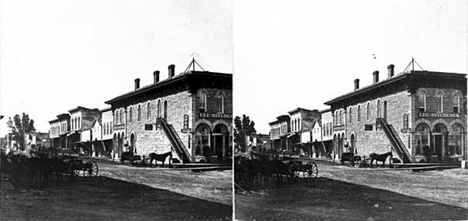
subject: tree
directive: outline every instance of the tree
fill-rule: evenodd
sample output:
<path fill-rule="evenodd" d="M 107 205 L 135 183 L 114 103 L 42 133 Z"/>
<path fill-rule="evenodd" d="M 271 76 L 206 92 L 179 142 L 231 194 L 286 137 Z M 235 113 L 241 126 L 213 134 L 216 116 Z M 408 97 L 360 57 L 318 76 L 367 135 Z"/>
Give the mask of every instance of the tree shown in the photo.
<path fill-rule="evenodd" d="M 10 116 L 7 124 L 11 131 L 10 131 L 13 136 L 13 138 L 12 139 L 16 141 L 16 143 L 20 145 L 20 149 L 23 150 L 25 149 L 25 136 L 30 133 L 35 131 L 34 122 L 34 120 L 29 118 L 29 114 L 22 113 L 22 116 L 21 116 L 17 114 L 14 116 L 13 121 Z"/>
<path fill-rule="evenodd" d="M 249 117 L 243 114 L 242 119 L 238 116 L 235 117 L 234 122 L 235 126 L 234 131 L 234 142 L 240 146 L 242 151 L 245 152 L 246 150 L 246 140 L 245 142 L 246 137 L 256 133 L 254 121 L 251 121 Z"/>

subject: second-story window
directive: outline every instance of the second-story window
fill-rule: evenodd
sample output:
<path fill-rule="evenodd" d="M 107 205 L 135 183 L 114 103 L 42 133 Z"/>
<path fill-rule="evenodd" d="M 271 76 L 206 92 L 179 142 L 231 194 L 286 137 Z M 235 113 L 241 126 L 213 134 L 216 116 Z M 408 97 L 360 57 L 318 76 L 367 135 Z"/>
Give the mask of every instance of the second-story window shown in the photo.
<path fill-rule="evenodd" d="M 120 112 L 119 117 L 120 115 L 119 123 L 122 124 L 124 123 L 124 113 L 123 109 L 120 109 Z"/>
<path fill-rule="evenodd" d="M 147 117 L 146 115 L 147 120 L 151 119 L 151 104 L 149 101 L 147 104 Z"/>
<path fill-rule="evenodd" d="M 357 118 L 357 122 L 360 122 L 361 118 L 361 110 L 360 105 L 358 105 Z"/>
<path fill-rule="evenodd" d="M 456 93 L 453 97 L 453 112 L 455 113 L 459 113 L 460 111 L 460 96 L 457 94 Z"/>
<path fill-rule="evenodd" d="M 367 103 L 367 111 L 366 109 L 367 113 L 366 119 L 369 121 L 370 119 L 370 103 Z"/>
<path fill-rule="evenodd" d="M 380 100 L 378 100 L 377 103 L 377 118 L 380 118 L 381 116 L 381 111 Z"/>
<path fill-rule="evenodd" d="M 352 109 L 350 106 L 349 111 L 348 115 L 349 113 L 349 122 L 351 125 L 352 121 Z"/>
<path fill-rule="evenodd" d="M 224 113 L 224 95 L 222 94 L 220 94 L 219 99 L 219 113 Z"/>
<path fill-rule="evenodd" d="M 133 114 L 132 107 L 129 107 L 128 112 L 128 121 L 130 124 L 133 120 Z"/>
<path fill-rule="evenodd" d="M 443 99 L 443 95 L 442 93 L 438 93 L 436 97 L 437 97 L 438 111 L 439 113 L 443 113 L 443 105 L 444 107 Z"/>
<path fill-rule="evenodd" d="M 424 92 L 420 92 L 418 95 L 418 99 L 419 107 L 418 106 L 419 112 L 425 112 L 426 110 L 426 94 Z"/>
<path fill-rule="evenodd" d="M 207 112 L 207 98 L 206 94 L 202 92 L 201 94 L 200 92 L 199 99 L 199 110 L 202 114 L 203 113 Z"/>
<path fill-rule="evenodd" d="M 77 129 L 80 129 L 81 127 L 81 117 L 78 117 Z"/>
<path fill-rule="evenodd" d="M 159 99 L 157 102 L 157 118 L 160 118 L 161 116 L 161 102 Z"/>
<path fill-rule="evenodd" d="M 140 121 L 141 119 L 141 105 L 138 105 L 137 110 L 137 120 Z"/>

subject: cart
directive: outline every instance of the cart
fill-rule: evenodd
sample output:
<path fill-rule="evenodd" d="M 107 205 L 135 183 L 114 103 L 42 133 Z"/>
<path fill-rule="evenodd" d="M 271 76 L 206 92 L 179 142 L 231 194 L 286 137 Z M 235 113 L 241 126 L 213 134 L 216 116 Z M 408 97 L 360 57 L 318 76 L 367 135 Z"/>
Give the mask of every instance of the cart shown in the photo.
<path fill-rule="evenodd" d="M 289 167 L 288 172 L 291 177 L 296 178 L 302 178 L 308 181 L 314 181 L 318 176 L 318 168 L 316 163 L 312 161 L 307 161 L 299 159 L 293 159 L 295 160 L 290 160 L 288 163 Z"/>
<path fill-rule="evenodd" d="M 77 157 L 73 157 L 75 158 L 69 158 L 67 162 L 70 165 L 71 175 L 79 177 L 80 175 L 83 177 L 96 177 L 98 174 L 98 164 L 94 161 L 92 160 L 85 162 L 81 158 Z"/>

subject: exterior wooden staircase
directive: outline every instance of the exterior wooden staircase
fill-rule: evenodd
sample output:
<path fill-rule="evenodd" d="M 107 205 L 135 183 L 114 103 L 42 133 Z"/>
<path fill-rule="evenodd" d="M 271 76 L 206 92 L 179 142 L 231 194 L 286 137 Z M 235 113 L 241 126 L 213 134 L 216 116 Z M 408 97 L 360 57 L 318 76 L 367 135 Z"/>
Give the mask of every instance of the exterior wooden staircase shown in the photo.
<path fill-rule="evenodd" d="M 189 163 L 191 162 L 191 158 L 189 153 L 187 149 L 175 130 L 173 126 L 170 124 L 168 124 L 164 118 L 158 118 L 157 120 L 157 124 L 161 126 L 169 139 L 175 152 L 178 156 L 182 163 Z"/>
<path fill-rule="evenodd" d="M 397 154 L 400 159 L 403 163 L 411 163 L 411 155 L 401 140 L 401 139 L 392 125 L 388 124 L 384 118 L 376 118 L 376 123 L 381 125 L 386 135 L 390 141 L 391 143 L 392 148 Z"/>

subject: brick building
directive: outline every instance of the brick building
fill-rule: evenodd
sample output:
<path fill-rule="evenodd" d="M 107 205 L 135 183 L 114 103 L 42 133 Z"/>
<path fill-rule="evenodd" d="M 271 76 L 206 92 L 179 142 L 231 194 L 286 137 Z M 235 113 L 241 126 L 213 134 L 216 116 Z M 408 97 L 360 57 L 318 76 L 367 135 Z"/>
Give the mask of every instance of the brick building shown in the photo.
<path fill-rule="evenodd" d="M 140 88 L 140 79 L 135 79 L 135 90 L 104 102 L 110 105 L 114 116 L 113 135 L 115 156 L 119 157 L 122 152 L 131 150 L 140 155 L 147 155 L 152 152 L 161 153 L 172 151 L 174 157 L 184 162 L 213 161 L 231 155 L 232 129 L 232 74 L 189 70 L 175 76 L 175 66 L 171 64 L 168 68 L 168 78 L 160 81 L 160 71 L 153 72 L 154 82 L 147 86 Z M 195 65 L 195 60 L 191 64 Z"/>
<path fill-rule="evenodd" d="M 325 103 L 330 106 L 333 114 L 334 144 L 334 149 L 338 156 L 344 151 L 353 151 L 359 155 L 368 155 L 372 153 L 382 153 L 390 151 L 403 162 L 436 162 L 466 159 L 467 154 L 466 141 L 466 128 L 467 124 L 466 111 L 467 80 L 465 74 L 414 70 L 394 75 L 394 65 L 388 65 L 388 78 L 379 82 L 379 71 L 374 71 L 373 76 L 373 84 L 363 88 L 359 88 L 359 78 L 354 81 L 355 88 L 353 92 L 338 97 Z M 348 150 L 344 150 L 345 144 L 349 144 Z"/>

